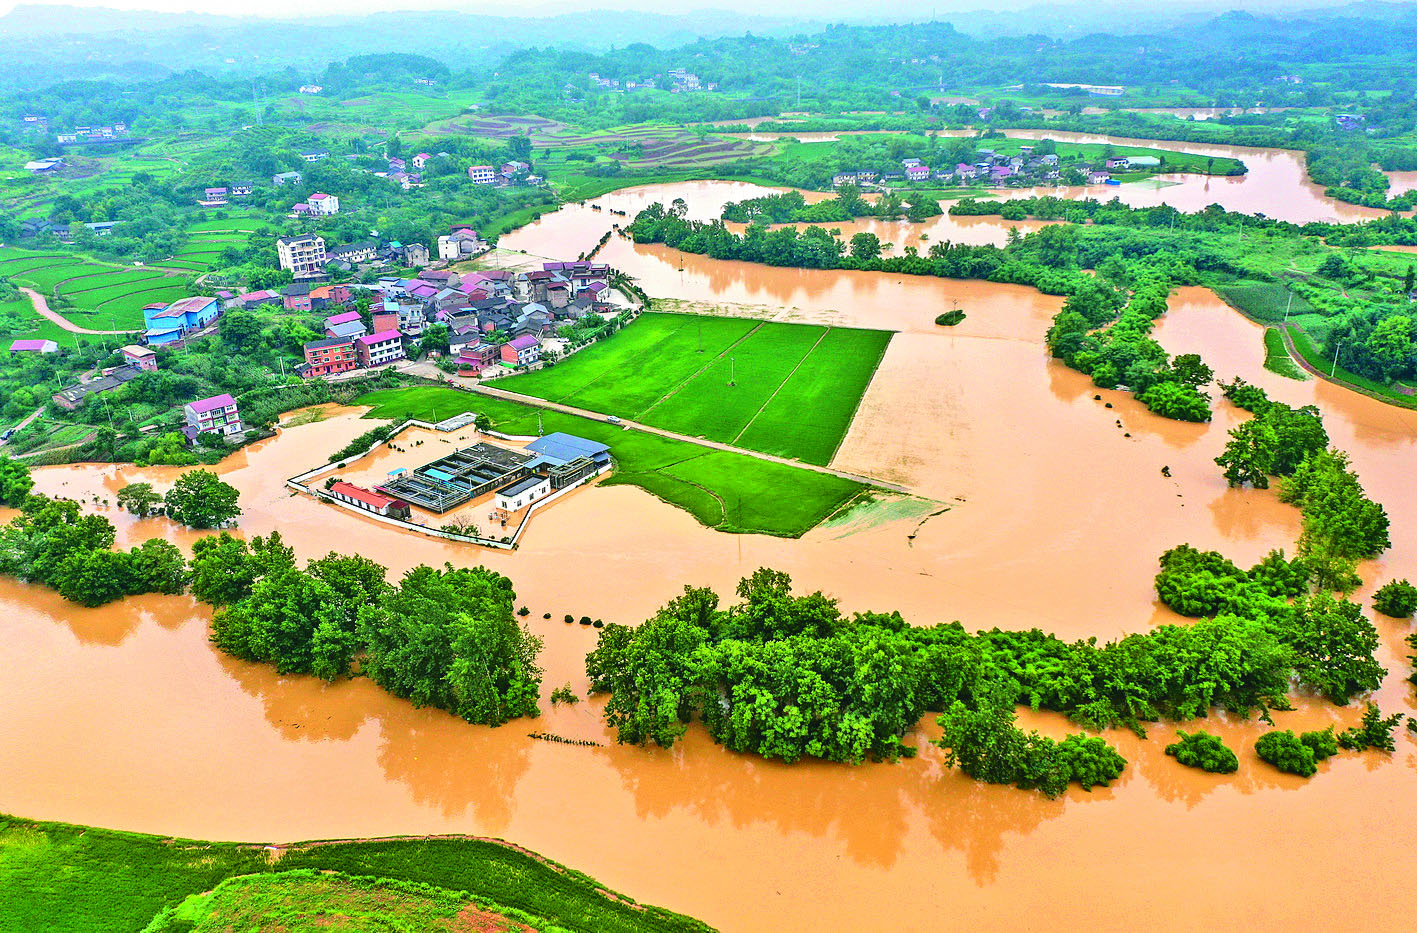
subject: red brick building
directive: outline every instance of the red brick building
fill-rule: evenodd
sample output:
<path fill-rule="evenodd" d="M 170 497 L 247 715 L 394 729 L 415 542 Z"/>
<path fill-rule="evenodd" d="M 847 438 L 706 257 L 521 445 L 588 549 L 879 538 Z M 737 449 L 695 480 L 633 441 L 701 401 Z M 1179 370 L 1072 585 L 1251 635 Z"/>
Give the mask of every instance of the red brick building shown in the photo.
<path fill-rule="evenodd" d="M 304 355 L 308 370 L 305 375 L 315 377 L 344 372 L 358 368 L 359 362 L 354 346 L 354 338 L 332 337 L 304 344 Z"/>

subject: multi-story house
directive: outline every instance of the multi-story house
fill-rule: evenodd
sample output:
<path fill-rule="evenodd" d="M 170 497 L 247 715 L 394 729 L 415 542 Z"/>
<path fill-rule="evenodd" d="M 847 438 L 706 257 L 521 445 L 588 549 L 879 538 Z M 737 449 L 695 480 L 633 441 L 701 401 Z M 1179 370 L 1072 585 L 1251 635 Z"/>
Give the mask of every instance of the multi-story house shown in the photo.
<path fill-rule="evenodd" d="M 296 278 L 307 277 L 323 274 L 327 257 L 323 238 L 312 233 L 295 236 L 278 238 L 277 243 L 278 257 L 281 268 L 291 271 Z"/>
<path fill-rule="evenodd" d="M 204 433 L 214 433 L 226 437 L 241 434 L 244 429 L 241 421 L 237 404 L 231 395 L 225 393 L 185 404 L 184 408 L 186 431 L 189 437 Z"/>

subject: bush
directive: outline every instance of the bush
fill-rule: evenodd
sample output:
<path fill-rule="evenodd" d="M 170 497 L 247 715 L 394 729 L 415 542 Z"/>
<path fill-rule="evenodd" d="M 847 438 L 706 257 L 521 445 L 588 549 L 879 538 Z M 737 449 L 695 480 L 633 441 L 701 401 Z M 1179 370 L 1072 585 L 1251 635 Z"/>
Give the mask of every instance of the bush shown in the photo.
<path fill-rule="evenodd" d="M 575 621 L 574 616 L 570 614 L 566 614 L 563 620 L 565 624 L 571 624 Z"/>
<path fill-rule="evenodd" d="M 1373 599 L 1373 606 L 1376 611 L 1393 618 L 1411 618 L 1417 610 L 1417 586 L 1413 586 L 1408 580 L 1391 581 L 1375 592 Z"/>
<path fill-rule="evenodd" d="M 1255 744 L 1255 750 L 1260 758 L 1283 772 L 1295 774 L 1307 778 L 1316 773 L 1315 752 L 1290 730 L 1276 730 L 1264 734 Z"/>
<path fill-rule="evenodd" d="M 517 611 L 517 615 L 520 617 L 525 617 L 530 615 L 530 609 L 525 606 L 521 606 Z"/>
<path fill-rule="evenodd" d="M 1404 718 L 1403 714 L 1395 714 L 1384 718 L 1376 704 L 1369 703 L 1359 726 L 1345 730 L 1337 736 L 1337 744 L 1347 750 L 1360 751 L 1370 748 L 1375 748 L 1389 752 L 1395 751 L 1395 743 L 1392 733 Z"/>
<path fill-rule="evenodd" d="M 592 621 L 589 616 L 582 616 L 579 621 L 580 625 L 588 626 L 592 624 Z"/>
<path fill-rule="evenodd" d="M 1323 761 L 1337 754 L 1339 750 L 1338 740 L 1331 725 L 1328 729 L 1301 733 L 1299 737 L 1301 742 L 1312 750 L 1317 761 Z"/>
<path fill-rule="evenodd" d="M 1165 754 L 1176 758 L 1179 763 L 1211 773 L 1229 774 L 1238 770 L 1238 759 L 1234 752 L 1225 745 L 1221 739 L 1202 730 L 1191 734 L 1178 730 L 1179 740 L 1165 748 Z"/>
<path fill-rule="evenodd" d="M 559 703 L 574 704 L 579 702 L 579 698 L 574 692 L 568 683 L 553 690 L 549 698 L 553 704 L 561 704 Z"/>
<path fill-rule="evenodd" d="M 954 326 L 963 321 L 966 316 L 966 312 L 956 309 L 937 316 L 935 320 L 936 324 L 942 326 Z"/>

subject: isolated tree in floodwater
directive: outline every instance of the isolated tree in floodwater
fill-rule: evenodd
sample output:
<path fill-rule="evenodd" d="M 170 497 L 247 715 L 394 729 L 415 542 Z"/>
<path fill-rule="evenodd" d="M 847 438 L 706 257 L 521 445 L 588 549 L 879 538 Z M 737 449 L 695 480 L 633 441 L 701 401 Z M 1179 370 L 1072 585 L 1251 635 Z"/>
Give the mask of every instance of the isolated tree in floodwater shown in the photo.
<path fill-rule="evenodd" d="M 195 470 L 181 476 L 165 496 L 165 513 L 172 519 L 193 528 L 215 528 L 241 515 L 241 509 L 237 506 L 238 492 L 234 487 L 222 481 L 212 472 L 205 470 Z"/>

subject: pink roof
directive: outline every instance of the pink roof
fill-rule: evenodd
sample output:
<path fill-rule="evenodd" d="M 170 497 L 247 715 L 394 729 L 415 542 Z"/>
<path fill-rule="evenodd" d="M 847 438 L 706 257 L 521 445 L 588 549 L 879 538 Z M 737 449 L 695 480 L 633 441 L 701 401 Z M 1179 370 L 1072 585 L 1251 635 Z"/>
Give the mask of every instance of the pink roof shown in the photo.
<path fill-rule="evenodd" d="M 528 335 L 522 335 L 508 342 L 508 346 L 518 350 L 527 349 L 538 345 L 539 341 L 534 336 Z"/>
<path fill-rule="evenodd" d="M 325 322 L 327 326 L 332 326 L 361 319 L 358 311 L 348 311 L 325 318 Z"/>
<path fill-rule="evenodd" d="M 52 341 L 36 339 L 29 339 L 27 340 L 17 340 L 12 343 L 10 348 L 11 352 L 30 351 L 43 351 Z"/>
<path fill-rule="evenodd" d="M 309 196 L 307 200 L 312 201 L 322 200 L 326 199 L 330 197 L 327 193 L 316 193 Z"/>
<path fill-rule="evenodd" d="M 371 334 L 358 337 L 357 341 L 367 346 L 402 339 L 401 333 L 397 330 L 386 330 Z"/>
<path fill-rule="evenodd" d="M 223 393 L 218 395 L 199 400 L 189 403 L 190 407 L 198 414 L 206 413 L 218 409 L 236 405 L 235 401 L 230 394 Z"/>

